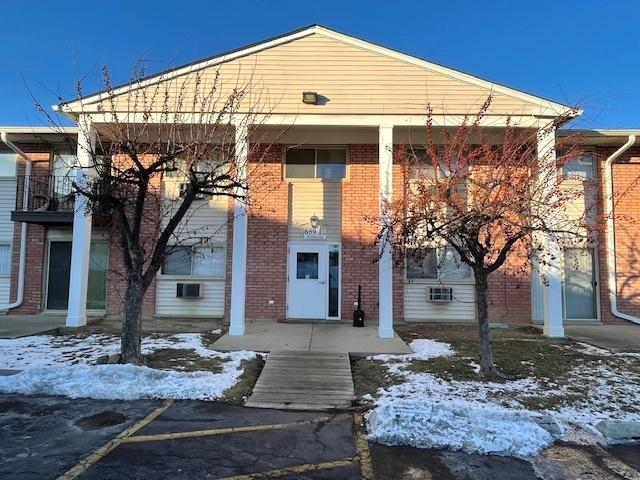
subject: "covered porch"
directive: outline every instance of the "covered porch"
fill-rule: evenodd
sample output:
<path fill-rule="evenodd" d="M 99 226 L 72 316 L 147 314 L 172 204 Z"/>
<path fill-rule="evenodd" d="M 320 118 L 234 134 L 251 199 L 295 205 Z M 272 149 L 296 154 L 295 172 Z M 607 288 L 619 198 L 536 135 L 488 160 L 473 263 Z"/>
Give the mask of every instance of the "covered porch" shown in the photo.
<path fill-rule="evenodd" d="M 369 325 L 361 328 L 357 328 L 345 323 L 328 324 L 319 322 L 301 324 L 289 323 L 278 323 L 271 321 L 257 321 L 246 324 L 245 333 L 241 336 L 226 334 L 216 341 L 213 345 L 214 349 L 224 351 L 244 350 L 264 352 L 275 350 L 305 351 L 316 352 L 337 352 L 357 354 L 407 354 L 412 352 L 405 342 L 393 331 L 393 338 L 385 339 L 379 338 L 376 325 Z"/>

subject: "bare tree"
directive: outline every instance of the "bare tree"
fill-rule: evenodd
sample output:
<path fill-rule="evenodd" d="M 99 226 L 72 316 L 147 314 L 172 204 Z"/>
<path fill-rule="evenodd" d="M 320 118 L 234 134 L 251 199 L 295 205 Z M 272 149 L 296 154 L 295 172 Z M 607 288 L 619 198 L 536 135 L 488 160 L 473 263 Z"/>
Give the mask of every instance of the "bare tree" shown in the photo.
<path fill-rule="evenodd" d="M 469 117 L 454 132 L 443 128 L 440 137 L 435 133 L 431 113 L 427 122 L 425 144 L 396 150 L 395 154 L 403 166 L 405 183 L 403 199 L 386 205 L 386 219 L 379 235 L 379 239 L 390 239 L 397 257 L 420 267 L 430 262 L 433 268 L 442 268 L 443 258 L 438 258 L 437 247 L 448 246 L 448 262 L 471 270 L 475 284 L 476 311 L 479 328 L 479 353 L 482 376 L 492 377 L 497 374 L 493 358 L 489 326 L 489 276 L 509 261 L 511 253 L 517 251 L 529 261 L 534 255 L 543 265 L 556 260 L 557 252 L 546 248 L 545 237 L 550 236 L 562 245 L 588 242 L 596 232 L 593 204 L 580 213 L 570 206 L 583 195 L 584 189 L 566 185 L 557 170 L 580 154 L 576 137 L 563 138 L 556 161 L 552 159 L 553 151 L 545 153 L 550 157 L 540 159 L 537 151 L 536 130 L 520 128 L 509 123 L 502 129 L 491 129 L 482 126 L 491 101 L 490 96 L 477 114 Z M 541 128 L 543 135 L 568 120 L 570 111 Z M 525 263 L 513 267 L 524 270 Z"/>
<path fill-rule="evenodd" d="M 241 128 L 254 139 L 253 146 L 262 142 L 254 136 L 256 127 L 267 115 L 256 108 L 260 103 L 259 95 L 252 89 L 250 77 L 244 84 L 222 82 L 218 72 L 198 71 L 170 80 L 146 84 L 142 70 L 129 83 L 125 91 L 112 86 L 107 68 L 102 71 L 104 86 L 99 102 L 90 106 L 92 112 L 102 112 L 102 122 L 91 125 L 80 120 L 78 138 L 89 135 L 88 128 L 95 128 L 97 133 L 95 148 L 67 137 L 73 148 L 80 148 L 91 161 L 79 168 L 88 175 L 74 182 L 74 194 L 86 198 L 86 208 L 96 215 L 110 218 L 115 228 L 123 266 L 124 288 L 122 318 L 121 363 L 142 363 L 141 344 L 142 307 L 145 295 L 166 259 L 184 245 L 206 247 L 217 233 L 207 227 L 191 228 L 189 219 L 197 207 L 193 202 L 198 199 L 226 199 L 233 198 L 249 204 L 248 176 L 252 176 L 252 185 L 259 189 L 260 180 L 256 174 L 261 158 L 255 158 L 254 151 L 244 152 L 239 158 L 252 158 L 252 172 L 248 172 L 248 161 L 239 162 L 235 141 L 236 129 Z M 81 120 L 88 110 L 78 82 L 77 99 L 81 109 L 71 112 Z M 41 107 L 37 107 L 52 123 L 59 124 Z M 269 150 L 262 145 L 259 156 Z"/>

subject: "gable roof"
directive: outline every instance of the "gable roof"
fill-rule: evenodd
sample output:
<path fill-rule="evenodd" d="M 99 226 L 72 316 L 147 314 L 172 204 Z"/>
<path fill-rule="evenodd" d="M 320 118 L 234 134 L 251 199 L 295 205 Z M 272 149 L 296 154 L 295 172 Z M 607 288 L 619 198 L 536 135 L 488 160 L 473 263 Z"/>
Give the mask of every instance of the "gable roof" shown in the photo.
<path fill-rule="evenodd" d="M 208 68 L 224 64 L 250 55 L 259 53 L 313 35 L 320 35 L 369 52 L 391 58 L 405 63 L 420 68 L 455 79 L 461 82 L 479 87 L 487 91 L 507 96 L 538 108 L 537 114 L 542 116 L 546 115 L 554 116 L 568 111 L 571 107 L 487 80 L 447 67 L 348 35 L 336 31 L 319 25 L 315 24 L 294 31 L 188 64 L 151 75 L 133 83 L 124 84 L 114 88 L 111 94 L 115 96 L 124 94 L 130 91 L 153 85 Z M 89 105 L 98 103 L 104 99 L 107 93 L 105 90 L 85 96 L 80 99 L 61 103 L 54 108 L 71 113 L 77 111 L 81 105 Z"/>

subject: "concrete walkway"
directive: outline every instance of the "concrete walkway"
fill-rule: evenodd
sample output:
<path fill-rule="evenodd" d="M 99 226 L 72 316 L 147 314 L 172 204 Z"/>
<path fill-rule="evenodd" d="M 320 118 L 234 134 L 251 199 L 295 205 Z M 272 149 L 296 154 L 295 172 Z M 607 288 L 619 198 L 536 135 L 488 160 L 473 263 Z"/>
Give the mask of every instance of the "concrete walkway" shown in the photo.
<path fill-rule="evenodd" d="M 565 322 L 565 334 L 571 339 L 616 352 L 640 352 L 640 325 L 633 324 L 617 325 L 567 325 Z"/>
<path fill-rule="evenodd" d="M 279 323 L 271 321 L 261 321 L 247 324 L 245 335 L 241 336 L 230 336 L 226 334 L 216 341 L 213 345 L 214 349 L 223 351 L 246 350 L 265 352 L 276 350 L 331 352 L 366 354 L 382 353 L 395 354 L 411 353 L 411 350 L 396 333 L 393 339 L 382 339 L 377 336 L 377 325 L 371 325 L 361 328 L 355 328 L 348 324 L 295 324 Z"/>
<path fill-rule="evenodd" d="M 350 408 L 355 398 L 354 387 L 348 353 L 340 353 L 298 351 L 271 351 L 251 395 L 246 403 L 247 407 L 301 410 L 325 410 Z"/>
<path fill-rule="evenodd" d="M 0 338 L 18 338 L 43 333 L 51 333 L 55 331 L 59 328 L 65 326 L 65 317 L 57 315 L 0 315 Z"/>

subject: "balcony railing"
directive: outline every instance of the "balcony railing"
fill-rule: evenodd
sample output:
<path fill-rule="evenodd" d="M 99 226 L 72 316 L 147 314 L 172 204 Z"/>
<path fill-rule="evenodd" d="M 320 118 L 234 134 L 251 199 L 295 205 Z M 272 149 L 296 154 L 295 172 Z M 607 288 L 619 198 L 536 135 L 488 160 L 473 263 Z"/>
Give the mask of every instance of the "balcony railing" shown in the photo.
<path fill-rule="evenodd" d="M 74 208 L 73 178 L 69 176 L 37 175 L 32 175 L 26 176 L 22 175 L 17 177 L 16 200 L 15 212 L 57 212 L 64 213 L 73 212 Z M 24 193 L 26 187 L 27 193 L 26 199 Z"/>
<path fill-rule="evenodd" d="M 15 210 L 11 214 L 11 219 L 14 221 L 45 225 L 67 225 L 73 222 L 75 199 L 73 184 L 74 178 L 70 176 L 38 175 L 22 175 L 17 178 Z M 102 204 L 93 204 L 93 223 L 104 225 L 109 222 L 110 216 Z M 95 188 L 107 188 L 104 184 L 98 184 Z M 25 187 L 28 193 L 25 198 Z"/>

